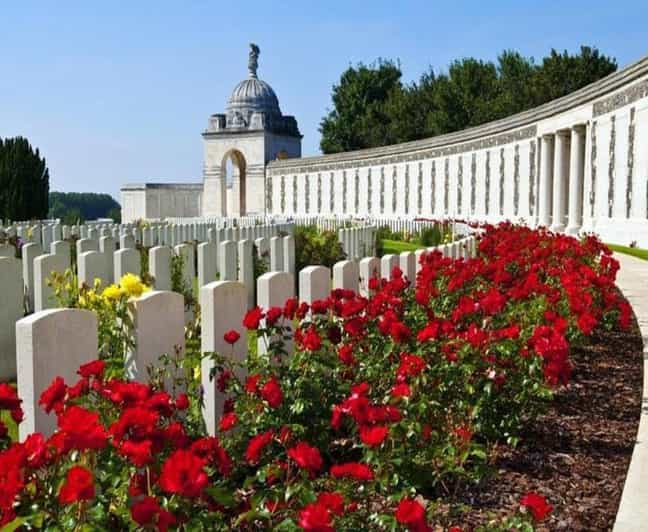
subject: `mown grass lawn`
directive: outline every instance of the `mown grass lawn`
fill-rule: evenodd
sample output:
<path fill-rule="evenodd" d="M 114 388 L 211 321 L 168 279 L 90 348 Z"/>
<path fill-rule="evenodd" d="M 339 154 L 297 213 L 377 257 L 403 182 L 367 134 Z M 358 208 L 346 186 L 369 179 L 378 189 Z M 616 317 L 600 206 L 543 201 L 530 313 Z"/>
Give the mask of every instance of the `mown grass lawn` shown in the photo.
<path fill-rule="evenodd" d="M 631 247 L 614 244 L 607 244 L 613 251 L 633 256 L 644 260 L 648 260 L 648 249 L 632 248 Z"/>
<path fill-rule="evenodd" d="M 398 254 L 402 252 L 409 251 L 415 251 L 426 247 L 417 243 L 413 243 L 402 241 L 384 239 L 382 240 L 383 248 L 383 254 Z"/>

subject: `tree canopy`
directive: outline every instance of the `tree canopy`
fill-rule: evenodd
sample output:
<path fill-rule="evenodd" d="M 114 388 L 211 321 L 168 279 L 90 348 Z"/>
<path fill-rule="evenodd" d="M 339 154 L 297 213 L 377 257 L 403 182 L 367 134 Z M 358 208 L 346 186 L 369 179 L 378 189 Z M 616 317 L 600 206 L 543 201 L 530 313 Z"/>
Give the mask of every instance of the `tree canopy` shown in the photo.
<path fill-rule="evenodd" d="M 112 218 L 116 221 L 120 222 L 120 204 L 109 194 L 67 192 L 51 192 L 49 197 L 50 203 L 49 218 L 60 218 L 65 224 L 72 224 L 78 221 L 93 220 L 99 218 Z"/>
<path fill-rule="evenodd" d="M 47 214 L 48 206 L 49 174 L 45 158 L 41 157 L 38 149 L 34 150 L 27 139 L 20 137 L 0 139 L 0 219 L 11 220 L 24 220 L 44 218 Z"/>
<path fill-rule="evenodd" d="M 596 48 L 582 46 L 579 53 L 559 52 L 553 49 L 539 64 L 515 51 L 509 50 L 502 52 L 494 62 L 468 58 L 452 61 L 446 73 L 436 74 L 432 68 L 422 74 L 417 82 L 404 83 L 399 62 L 381 59 L 370 65 L 361 63 L 344 71 L 338 83 L 332 89 L 333 108 L 320 122 L 321 139 L 320 146 L 324 154 L 380 146 L 424 138 L 460 130 L 505 117 L 534 107 L 570 93 L 617 70 L 616 59 L 601 54 Z"/>

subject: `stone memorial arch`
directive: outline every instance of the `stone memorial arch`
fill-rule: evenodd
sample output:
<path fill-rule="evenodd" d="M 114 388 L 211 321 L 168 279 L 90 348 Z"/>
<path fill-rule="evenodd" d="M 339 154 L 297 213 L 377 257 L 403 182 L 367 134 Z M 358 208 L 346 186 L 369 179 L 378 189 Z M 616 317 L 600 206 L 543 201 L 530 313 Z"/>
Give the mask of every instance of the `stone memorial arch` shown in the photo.
<path fill-rule="evenodd" d="M 268 162 L 280 158 L 301 157 L 301 136 L 294 117 L 282 115 L 277 97 L 271 86 L 257 76 L 259 47 L 251 43 L 248 66 L 248 77 L 235 86 L 224 114 L 210 115 L 207 130 L 203 132 L 204 154 L 202 209 L 203 216 L 242 216 L 248 214 L 262 214 L 266 212 L 265 194 L 266 188 L 265 167 Z M 228 180 L 228 169 L 231 173 Z"/>

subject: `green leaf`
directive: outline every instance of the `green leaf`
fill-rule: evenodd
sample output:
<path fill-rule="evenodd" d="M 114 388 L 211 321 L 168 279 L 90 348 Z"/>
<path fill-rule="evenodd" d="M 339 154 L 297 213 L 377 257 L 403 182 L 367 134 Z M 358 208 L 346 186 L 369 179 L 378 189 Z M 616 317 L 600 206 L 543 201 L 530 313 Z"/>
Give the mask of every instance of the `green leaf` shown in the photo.
<path fill-rule="evenodd" d="M 232 492 L 228 489 L 224 487 L 218 486 L 211 486 L 205 490 L 214 500 L 224 507 L 229 508 L 236 506 L 237 502 Z"/>
<path fill-rule="evenodd" d="M 24 517 L 18 517 L 12 521 L 4 526 L 0 530 L 0 532 L 13 532 L 19 528 L 19 527 L 28 522 L 28 519 Z"/>

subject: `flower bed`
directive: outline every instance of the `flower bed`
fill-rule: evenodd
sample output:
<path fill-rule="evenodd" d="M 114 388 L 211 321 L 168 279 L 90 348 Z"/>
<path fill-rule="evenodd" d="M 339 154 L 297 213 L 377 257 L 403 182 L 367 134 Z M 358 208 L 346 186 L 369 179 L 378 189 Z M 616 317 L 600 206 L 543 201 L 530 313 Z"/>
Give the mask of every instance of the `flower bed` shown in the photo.
<path fill-rule="evenodd" d="M 133 529 L 141 526 L 162 531 L 180 526 L 190 530 L 427 530 L 439 523 L 451 530 L 462 530 L 461 515 L 446 508 L 460 493 L 472 491 L 493 472 L 492 464 L 503 443 L 514 448 L 523 436 L 520 430 L 542 414 L 555 391 L 568 384 L 572 369 L 569 350 L 584 344 L 595 329 L 629 328 L 632 311 L 613 286 L 617 263 L 594 237 L 582 241 L 510 225 L 485 228 L 476 259 L 454 261 L 436 253 L 426 254 L 414 290 L 396 268 L 390 280 L 371 280 L 372 298 L 365 299 L 352 292 L 336 289 L 328 299 L 308 306 L 289 299 L 284 308 L 254 309 L 245 316 L 243 325 L 268 339 L 266 355 L 249 355 L 243 380 L 241 368 L 233 367 L 227 353 L 213 354 L 219 390 L 228 395 L 217 438 L 206 436 L 196 407 L 200 398 L 179 394 L 174 397 L 159 387 L 105 378 L 103 360 L 82 366 L 78 383 L 54 382 L 41 398 L 42 407 L 57 414 L 59 430 L 48 439 L 36 433 L 20 444 L 0 443 L 6 450 L 0 454 L 0 523 L 71 529 Z M 484 530 L 531 529 L 551 511 L 551 500 L 530 491 Z M 1 386 L 0 406 L 21 419 L 19 401 L 11 387 Z M 284 344 L 295 324 L 295 352 L 288 357 Z M 235 334 L 227 334 L 229 343 L 244 341 Z"/>

